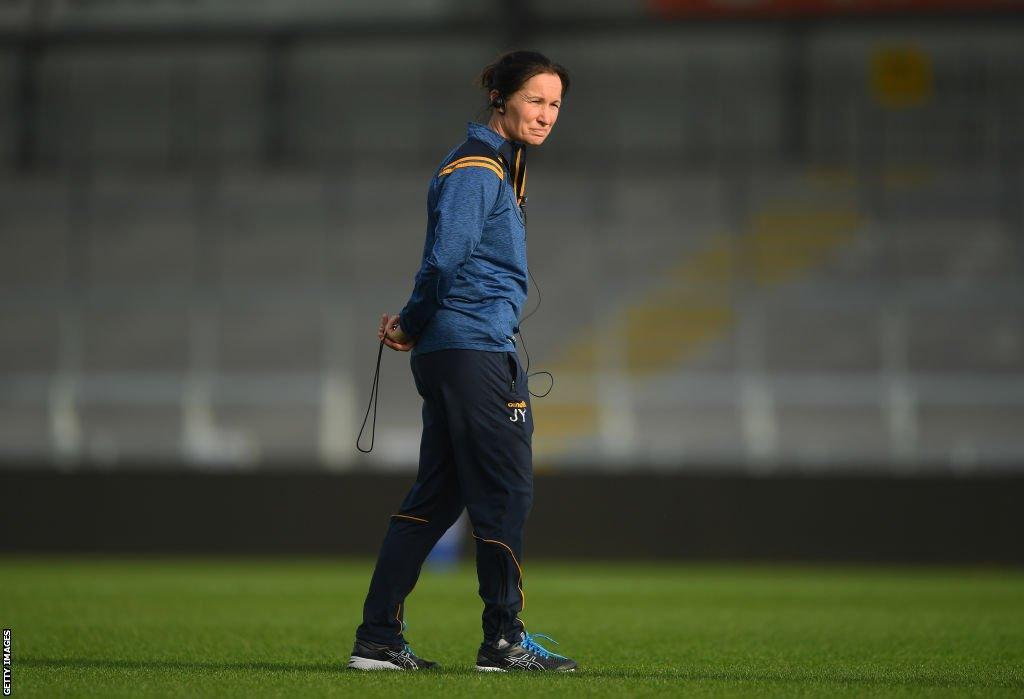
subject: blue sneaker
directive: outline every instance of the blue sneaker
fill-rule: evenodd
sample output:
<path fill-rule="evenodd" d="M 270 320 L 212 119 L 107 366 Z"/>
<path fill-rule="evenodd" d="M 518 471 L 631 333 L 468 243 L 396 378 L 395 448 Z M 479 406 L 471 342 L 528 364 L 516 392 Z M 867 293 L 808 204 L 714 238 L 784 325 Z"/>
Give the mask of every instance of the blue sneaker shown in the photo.
<path fill-rule="evenodd" d="M 484 672 L 533 671 L 575 671 L 578 665 L 574 660 L 554 653 L 541 646 L 535 639 L 544 638 L 558 645 L 557 641 L 543 634 L 531 634 L 522 631 L 518 642 L 512 643 L 503 638 L 495 642 L 481 645 L 477 656 L 476 670 Z"/>

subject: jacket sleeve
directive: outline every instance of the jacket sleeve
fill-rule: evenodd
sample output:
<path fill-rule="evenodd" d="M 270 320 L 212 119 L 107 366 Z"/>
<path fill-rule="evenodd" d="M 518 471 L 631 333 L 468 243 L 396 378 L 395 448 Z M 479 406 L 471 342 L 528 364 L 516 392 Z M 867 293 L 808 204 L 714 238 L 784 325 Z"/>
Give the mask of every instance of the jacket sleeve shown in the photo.
<path fill-rule="evenodd" d="M 501 180 L 489 167 L 460 167 L 443 176 L 433 215 L 436 222 L 432 246 L 425 249 L 422 264 L 416 275 L 414 286 L 410 299 L 400 314 L 400 326 L 408 336 L 415 338 L 420 335 L 446 297 L 459 271 L 480 242 L 485 222 L 493 207 L 500 191 Z"/>

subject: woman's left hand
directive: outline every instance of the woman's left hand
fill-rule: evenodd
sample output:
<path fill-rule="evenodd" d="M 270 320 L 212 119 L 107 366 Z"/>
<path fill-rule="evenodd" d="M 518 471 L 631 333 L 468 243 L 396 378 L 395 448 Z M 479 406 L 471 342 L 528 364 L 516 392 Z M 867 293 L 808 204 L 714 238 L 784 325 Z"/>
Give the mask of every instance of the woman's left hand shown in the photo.
<path fill-rule="evenodd" d="M 381 325 L 378 329 L 378 340 L 383 340 L 385 345 L 397 351 L 410 351 L 415 344 L 415 340 L 409 337 L 402 329 L 399 324 L 400 315 L 396 315 L 389 317 L 386 313 L 382 315 Z"/>

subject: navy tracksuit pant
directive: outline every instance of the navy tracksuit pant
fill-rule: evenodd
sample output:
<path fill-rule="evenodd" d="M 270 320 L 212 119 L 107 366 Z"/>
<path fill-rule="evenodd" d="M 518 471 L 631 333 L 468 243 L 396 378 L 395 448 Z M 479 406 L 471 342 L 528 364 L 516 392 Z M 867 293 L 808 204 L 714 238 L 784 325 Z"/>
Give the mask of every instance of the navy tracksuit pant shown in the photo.
<path fill-rule="evenodd" d="M 484 604 L 483 619 L 484 641 L 512 640 L 524 626 L 517 616 L 522 609 L 522 532 L 533 498 L 532 457 L 533 419 L 526 378 L 515 352 L 448 349 L 412 356 L 411 363 L 416 388 L 423 400 L 423 426 L 417 479 L 389 523 L 363 609 L 363 622 L 355 632 L 359 640 L 392 645 L 405 643 L 402 634 L 406 598 L 416 584 L 424 560 L 442 534 L 455 522 L 464 508 L 468 510 L 475 542 L 479 592 Z"/>

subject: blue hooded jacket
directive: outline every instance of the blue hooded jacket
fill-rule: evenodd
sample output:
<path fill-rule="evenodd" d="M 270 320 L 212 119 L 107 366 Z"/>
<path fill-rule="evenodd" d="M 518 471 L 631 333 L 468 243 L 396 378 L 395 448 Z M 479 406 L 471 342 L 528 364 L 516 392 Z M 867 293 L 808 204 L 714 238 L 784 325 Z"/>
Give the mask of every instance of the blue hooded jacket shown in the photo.
<path fill-rule="evenodd" d="M 407 335 L 416 339 L 411 355 L 456 348 L 501 352 L 514 350 L 518 321 L 529 290 L 524 212 L 526 170 L 524 145 L 505 139 L 485 125 L 468 122 L 467 139 L 445 156 L 430 182 L 427 200 L 428 223 L 422 260 L 409 301 L 400 313 L 400 326 Z"/>

